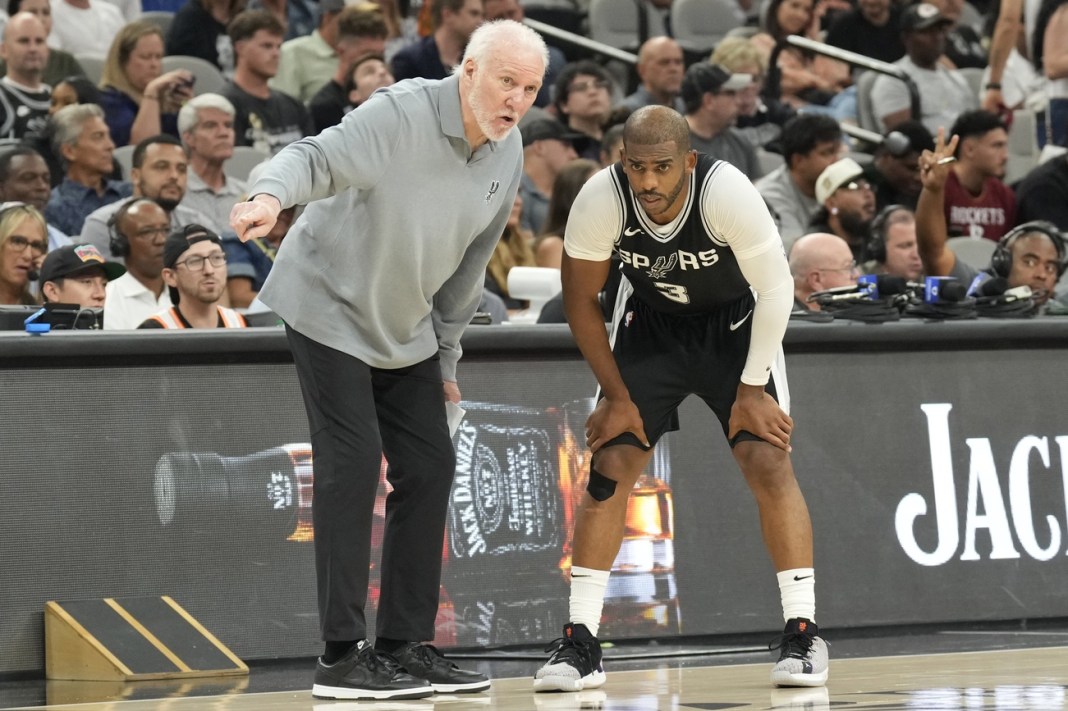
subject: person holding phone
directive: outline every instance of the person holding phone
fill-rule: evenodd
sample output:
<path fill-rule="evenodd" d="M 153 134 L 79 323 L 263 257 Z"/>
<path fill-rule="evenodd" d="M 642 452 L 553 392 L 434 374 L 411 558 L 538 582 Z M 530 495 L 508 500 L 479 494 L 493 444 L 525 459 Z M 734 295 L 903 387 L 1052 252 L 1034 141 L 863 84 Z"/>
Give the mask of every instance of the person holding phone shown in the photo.
<path fill-rule="evenodd" d="M 105 112 L 112 139 L 117 147 L 134 144 L 150 136 L 166 133 L 178 137 L 177 112 L 185 102 L 193 96 L 194 77 L 188 70 L 180 69 L 162 74 L 164 43 L 162 32 L 157 25 L 142 20 L 126 24 L 112 42 L 101 79 L 101 104 Z"/>

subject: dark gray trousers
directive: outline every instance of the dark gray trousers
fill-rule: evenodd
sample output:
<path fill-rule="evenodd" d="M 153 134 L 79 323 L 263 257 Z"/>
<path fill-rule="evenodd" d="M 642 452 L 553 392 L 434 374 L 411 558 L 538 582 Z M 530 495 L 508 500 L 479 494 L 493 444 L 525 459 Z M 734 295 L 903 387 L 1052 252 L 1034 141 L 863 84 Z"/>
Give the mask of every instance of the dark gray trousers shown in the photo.
<path fill-rule="evenodd" d="M 349 355 L 314 341 L 286 326 L 311 431 L 314 481 L 313 520 L 321 633 L 325 641 L 359 640 L 367 637 L 365 608 L 368 590 L 373 510 L 383 454 L 389 463 L 388 480 L 393 488 L 386 501 L 386 518 L 381 560 L 381 588 L 376 625 L 377 636 L 408 641 L 431 641 L 434 637 L 434 623 L 438 607 L 442 549 L 449 496 L 455 469 L 455 455 L 446 420 L 442 379 L 437 357 L 401 369 L 376 369 Z"/>

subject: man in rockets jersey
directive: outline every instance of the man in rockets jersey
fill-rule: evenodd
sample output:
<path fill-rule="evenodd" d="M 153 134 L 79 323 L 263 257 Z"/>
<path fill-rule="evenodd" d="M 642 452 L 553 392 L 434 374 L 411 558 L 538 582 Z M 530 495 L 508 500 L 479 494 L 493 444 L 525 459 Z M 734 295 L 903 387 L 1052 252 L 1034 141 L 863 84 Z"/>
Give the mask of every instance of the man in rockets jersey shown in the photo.
<path fill-rule="evenodd" d="M 730 164 L 690 150 L 687 121 L 670 107 L 652 106 L 637 110 L 625 123 L 621 161 L 597 173 L 582 187 L 567 224 L 562 272 L 565 309 L 575 340 L 598 380 L 600 398 L 586 425 L 586 443 L 592 452 L 589 483 L 576 510 L 569 621 L 548 662 L 534 676 L 535 691 L 576 691 L 605 683 L 597 634 L 609 572 L 622 542 L 628 495 L 664 433 L 677 428 L 677 406 L 689 394 L 699 395 L 714 411 L 758 505 L 763 535 L 777 572 L 786 626 L 770 681 L 777 686 L 822 686 L 828 675 L 827 649 L 814 622 L 815 600 L 811 525 L 805 501 L 794 476 L 789 454 L 792 428 L 781 344 L 792 306 L 793 283 L 782 242 L 763 200 L 747 178 Z M 607 276 L 613 251 L 619 256 L 623 276 L 608 338 L 597 296 Z"/>

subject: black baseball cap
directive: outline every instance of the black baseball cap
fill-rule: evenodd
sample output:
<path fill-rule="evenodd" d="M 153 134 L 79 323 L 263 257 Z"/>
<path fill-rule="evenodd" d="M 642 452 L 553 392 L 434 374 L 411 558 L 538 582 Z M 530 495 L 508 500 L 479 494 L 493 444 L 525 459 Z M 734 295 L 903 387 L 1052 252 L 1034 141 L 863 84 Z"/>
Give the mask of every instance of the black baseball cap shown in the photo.
<path fill-rule="evenodd" d="M 526 125 L 521 127 L 522 143 L 524 148 L 539 140 L 555 140 L 567 143 L 571 143 L 588 138 L 580 133 L 569 131 L 567 127 L 558 120 L 542 118 L 531 121 Z"/>
<path fill-rule="evenodd" d="M 903 10 L 901 18 L 901 32 L 907 32 L 921 30 L 925 30 L 940 24 L 951 25 L 952 21 L 940 12 L 939 8 L 930 3 L 922 2 L 909 6 Z"/>
<path fill-rule="evenodd" d="M 706 61 L 701 61 L 693 64 L 686 71 L 681 86 L 680 93 L 683 100 L 687 105 L 697 103 L 705 93 L 718 93 L 722 91 L 737 91 L 748 87 L 754 82 L 750 74 L 740 74 L 732 73 L 722 66 Z"/>
<path fill-rule="evenodd" d="M 44 260 L 40 273 L 40 283 L 61 279 L 86 269 L 94 267 L 98 267 L 102 269 L 109 281 L 120 277 L 127 271 L 121 263 L 107 261 L 98 249 L 93 244 L 75 244 L 64 246 L 49 252 Z"/>
<path fill-rule="evenodd" d="M 165 268 L 173 269 L 179 259 L 192 245 L 202 241 L 211 241 L 222 247 L 222 240 L 216 233 L 198 224 L 189 224 L 171 233 L 165 241 L 163 251 L 163 264 Z"/>

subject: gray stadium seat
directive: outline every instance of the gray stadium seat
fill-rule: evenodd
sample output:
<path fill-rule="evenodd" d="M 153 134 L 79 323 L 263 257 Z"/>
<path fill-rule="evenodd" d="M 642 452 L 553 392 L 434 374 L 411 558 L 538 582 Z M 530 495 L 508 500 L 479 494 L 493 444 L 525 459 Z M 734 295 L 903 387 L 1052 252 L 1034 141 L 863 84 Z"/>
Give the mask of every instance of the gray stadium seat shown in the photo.
<path fill-rule="evenodd" d="M 958 70 L 964 77 L 967 81 L 970 88 L 975 96 L 981 98 L 984 69 L 975 67 L 965 67 Z"/>
<path fill-rule="evenodd" d="M 649 37 L 667 35 L 662 14 L 650 3 L 631 0 L 590 0 L 589 15 L 590 39 L 620 49 L 635 51 L 640 44 L 639 35 L 639 22 L 638 7 L 642 8 L 646 13 L 648 32 Z"/>
<path fill-rule="evenodd" d="M 671 11 L 671 21 L 674 37 L 685 50 L 708 54 L 729 32 L 745 23 L 745 15 L 733 0 L 674 0 Z"/>
<path fill-rule="evenodd" d="M 150 22 L 160 27 L 164 35 L 166 35 L 173 20 L 174 16 L 174 12 L 162 11 L 149 11 L 142 13 L 138 19 L 142 21 Z"/>
<path fill-rule="evenodd" d="M 105 63 L 105 57 L 99 55 L 79 53 L 74 56 L 85 72 L 86 77 L 95 85 L 98 85 L 101 79 Z"/>
<path fill-rule="evenodd" d="M 1030 109 L 1020 109 L 1013 112 L 1013 121 L 1008 133 L 1008 159 L 1004 179 L 1005 184 L 1011 184 L 1021 179 L 1039 163 L 1039 149 L 1037 143 L 1035 115 Z"/>
<path fill-rule="evenodd" d="M 196 83 L 194 87 L 194 95 L 205 93 L 220 93 L 226 84 L 226 80 L 222 73 L 214 64 L 198 57 L 179 55 L 170 55 L 162 58 L 163 73 L 179 69 L 185 69 L 191 72 L 196 78 Z"/>
<path fill-rule="evenodd" d="M 856 77 L 857 97 L 857 114 L 858 124 L 861 128 L 878 133 L 882 133 L 879 123 L 874 114 L 872 99 L 872 87 L 876 79 L 880 76 L 877 72 L 869 71 L 864 71 Z"/>
<path fill-rule="evenodd" d="M 250 146 L 235 146 L 233 156 L 225 163 L 225 173 L 246 182 L 252 168 L 271 157 L 265 152 Z"/>
<path fill-rule="evenodd" d="M 947 240 L 947 246 L 961 261 L 978 270 L 984 269 L 989 265 L 991 256 L 996 248 L 996 244 L 993 240 L 963 236 L 964 237 L 952 237 Z"/>
<path fill-rule="evenodd" d="M 113 155 L 114 159 L 118 162 L 122 170 L 124 179 L 129 180 L 132 167 L 132 157 L 135 147 L 134 145 L 127 145 L 115 148 Z"/>
<path fill-rule="evenodd" d="M 761 169 L 765 175 L 781 167 L 785 163 L 783 155 L 769 151 L 759 147 L 755 152 Z"/>

